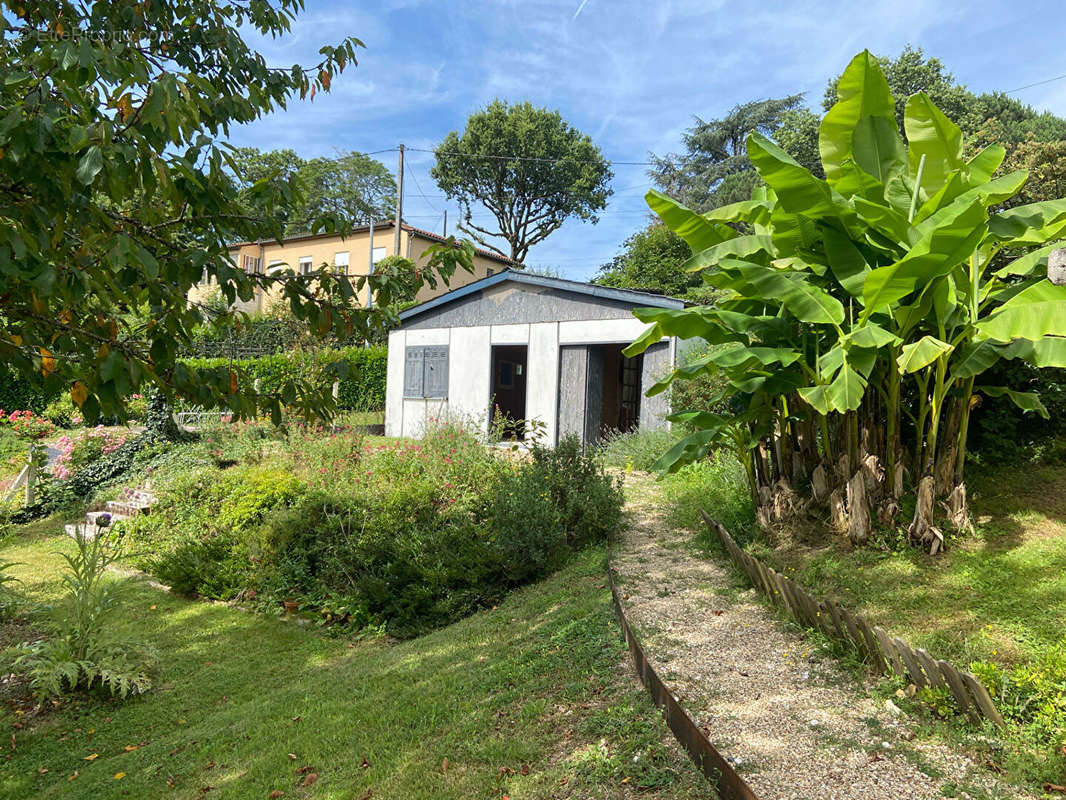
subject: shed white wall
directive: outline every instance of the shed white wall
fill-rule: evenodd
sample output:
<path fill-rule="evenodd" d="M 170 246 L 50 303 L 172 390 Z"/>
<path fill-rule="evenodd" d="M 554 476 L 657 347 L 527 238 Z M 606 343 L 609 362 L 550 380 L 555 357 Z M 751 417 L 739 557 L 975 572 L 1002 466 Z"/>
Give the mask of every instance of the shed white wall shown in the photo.
<path fill-rule="evenodd" d="M 491 378 L 491 346 L 495 344 L 528 345 L 526 416 L 544 425 L 544 441 L 555 443 L 558 435 L 558 415 L 560 344 L 604 344 L 633 342 L 648 326 L 635 318 L 622 319 L 570 321 L 444 328 L 424 328 L 394 331 L 390 334 L 387 367 L 385 435 L 419 438 L 424 434 L 427 421 L 435 417 L 473 423 L 484 432 L 488 431 Z M 406 346 L 449 345 L 449 383 L 447 399 L 404 399 L 403 394 Z"/>

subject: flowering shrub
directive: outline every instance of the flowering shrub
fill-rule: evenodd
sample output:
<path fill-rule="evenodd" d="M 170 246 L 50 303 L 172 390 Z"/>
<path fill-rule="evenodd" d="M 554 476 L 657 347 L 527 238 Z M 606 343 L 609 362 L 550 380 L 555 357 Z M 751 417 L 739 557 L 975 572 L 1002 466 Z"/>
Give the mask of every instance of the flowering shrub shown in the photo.
<path fill-rule="evenodd" d="M 109 431 L 100 425 L 92 429 L 86 430 L 72 436 L 64 435 L 57 440 L 56 446 L 60 454 L 53 463 L 52 470 L 54 477 L 63 480 L 69 479 L 76 471 L 106 455 L 112 454 L 127 442 L 130 435 L 123 431 Z"/>
<path fill-rule="evenodd" d="M 54 433 L 55 427 L 52 423 L 28 410 L 18 410 L 7 412 L 0 408 L 0 425 L 8 427 L 19 437 L 26 440 L 37 440 L 45 438 Z"/>

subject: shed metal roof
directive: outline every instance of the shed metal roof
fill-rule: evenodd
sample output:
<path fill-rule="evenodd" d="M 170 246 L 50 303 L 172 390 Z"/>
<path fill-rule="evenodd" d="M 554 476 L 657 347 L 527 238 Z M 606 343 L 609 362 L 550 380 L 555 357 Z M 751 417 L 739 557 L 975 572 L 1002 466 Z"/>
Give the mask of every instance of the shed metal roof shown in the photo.
<path fill-rule="evenodd" d="M 631 304 L 635 307 L 651 307 L 681 309 L 686 306 L 685 301 L 676 298 L 640 291 L 602 286 L 594 284 L 533 274 L 511 269 L 506 269 L 498 273 L 471 283 L 401 312 L 399 316 L 402 321 L 421 315 L 504 282 L 510 282 L 542 288 L 554 289 L 603 299 Z"/>

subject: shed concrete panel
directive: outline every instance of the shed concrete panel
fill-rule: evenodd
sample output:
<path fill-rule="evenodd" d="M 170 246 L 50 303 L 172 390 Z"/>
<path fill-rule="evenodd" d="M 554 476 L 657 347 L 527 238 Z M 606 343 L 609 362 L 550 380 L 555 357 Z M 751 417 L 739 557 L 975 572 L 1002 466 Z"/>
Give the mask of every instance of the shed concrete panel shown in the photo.
<path fill-rule="evenodd" d="M 649 326 L 631 315 L 624 319 L 576 321 L 566 321 L 559 324 L 560 344 L 590 344 L 629 343 L 637 339 Z"/>
<path fill-rule="evenodd" d="M 404 323 L 405 329 L 460 327 L 582 320 L 631 319 L 634 304 L 554 289 L 505 282 L 419 315 Z"/>
<path fill-rule="evenodd" d="M 447 419 L 449 412 L 449 404 L 448 400 L 432 399 L 405 399 L 402 401 L 403 409 L 402 436 L 412 438 L 423 438 L 427 429 L 438 420 Z"/>
<path fill-rule="evenodd" d="M 670 426 L 665 417 L 670 413 L 669 391 L 647 398 L 647 393 L 654 384 L 667 375 L 672 368 L 671 342 L 660 342 L 650 346 L 644 353 L 641 386 L 641 400 L 639 418 L 639 428 L 646 430 L 666 429 Z"/>
<path fill-rule="evenodd" d="M 557 412 L 560 365 L 558 338 L 558 325 L 554 323 L 539 323 L 529 326 L 529 344 L 527 358 L 527 366 L 528 370 L 526 412 L 528 418 L 540 421 L 544 426 L 543 435 L 540 440 L 544 443 L 555 444 L 558 435 Z"/>
<path fill-rule="evenodd" d="M 522 344 L 527 344 L 530 340 L 530 328 L 529 324 L 523 323 L 518 324 L 500 325 L 492 325 L 491 330 L 491 343 L 495 345 Z"/>
<path fill-rule="evenodd" d="M 586 385 L 588 354 L 588 348 L 584 346 L 567 346 L 559 348 L 560 360 L 558 394 L 558 436 L 557 441 L 572 433 L 583 440 L 586 412 Z"/>
<path fill-rule="evenodd" d="M 471 425 L 484 433 L 488 433 L 489 399 L 491 376 L 490 329 L 487 325 L 477 327 L 457 328 L 450 330 L 449 363 L 449 414 L 451 419 Z"/>
<path fill-rule="evenodd" d="M 448 344 L 449 336 L 449 332 L 447 328 L 433 328 L 435 329 L 413 330 L 407 330 L 407 346 L 432 345 L 444 345 Z"/>
<path fill-rule="evenodd" d="M 400 330 L 389 333 L 387 364 L 385 426 L 386 435 L 392 437 L 398 437 L 402 435 L 403 425 L 403 389 L 406 339 L 406 331 Z"/>

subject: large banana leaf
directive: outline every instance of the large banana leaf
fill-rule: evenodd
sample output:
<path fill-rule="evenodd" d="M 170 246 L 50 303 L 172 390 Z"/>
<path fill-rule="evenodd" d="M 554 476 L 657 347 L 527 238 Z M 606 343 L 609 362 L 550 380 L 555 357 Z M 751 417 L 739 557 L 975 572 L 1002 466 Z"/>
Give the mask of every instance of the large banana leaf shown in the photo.
<path fill-rule="evenodd" d="M 930 335 L 926 335 L 916 342 L 904 345 L 897 360 L 901 372 L 905 374 L 916 372 L 930 365 L 944 354 L 953 351 L 953 346 Z"/>
<path fill-rule="evenodd" d="M 1033 244 L 1042 245 L 1052 239 L 1061 237 L 1066 229 L 1066 199 L 1057 199 L 1015 207 L 993 215 L 989 221 L 989 233 L 1001 241 L 1014 245 Z"/>
<path fill-rule="evenodd" d="M 750 234 L 733 238 L 697 252 L 682 266 L 687 272 L 698 272 L 717 265 L 724 259 L 731 258 L 745 258 L 764 253 L 772 258 L 777 255 L 773 240 L 769 235 Z"/>
<path fill-rule="evenodd" d="M 827 388 L 828 397 L 834 410 L 842 413 L 857 409 L 861 404 L 866 387 L 866 380 L 846 360 L 837 376 Z"/>
<path fill-rule="evenodd" d="M 1006 151 L 1004 147 L 998 144 L 992 144 L 987 146 L 968 161 L 966 165 L 969 185 L 974 186 L 990 181 L 992 177 L 1005 159 Z"/>
<path fill-rule="evenodd" d="M 838 81 L 838 102 L 824 115 L 819 132 L 819 149 L 827 181 L 845 196 L 853 195 L 862 185 L 853 162 L 853 145 L 855 129 L 864 117 L 875 116 L 895 120 L 894 102 L 886 80 L 870 51 L 864 51 L 852 59 Z"/>
<path fill-rule="evenodd" d="M 783 347 L 778 348 L 764 347 L 737 346 L 722 349 L 709 355 L 709 360 L 720 367 L 729 370 L 746 367 L 757 363 L 764 366 L 775 364 L 787 366 L 799 360 L 801 356 L 799 352 L 791 348 Z"/>
<path fill-rule="evenodd" d="M 930 195 L 936 192 L 946 183 L 951 172 L 965 166 L 962 158 L 963 144 L 961 129 L 937 108 L 924 92 L 919 92 L 908 99 L 905 109 L 904 126 L 908 141 L 908 154 L 912 175 L 916 175 L 921 159 L 925 155 L 925 165 L 922 171 L 921 187 Z"/>
<path fill-rule="evenodd" d="M 1004 357 L 1010 359 L 1019 358 L 1039 368 L 1066 368 L 1066 338 L 1056 337 L 1048 337 L 1035 341 L 1017 340 L 1002 348 Z"/>
<path fill-rule="evenodd" d="M 682 237 L 695 254 L 736 236 L 736 231 L 721 223 L 708 220 L 658 191 L 653 189 L 646 194 L 645 199 L 649 206 L 663 221 L 668 227 Z"/>
<path fill-rule="evenodd" d="M 930 217 L 922 226 L 923 235 L 904 257 L 892 265 L 873 270 L 866 277 L 863 294 L 865 302 L 864 319 L 877 310 L 902 300 L 918 288 L 926 286 L 934 278 L 949 274 L 955 266 L 968 258 L 979 245 L 985 234 L 986 210 L 979 199 L 974 199 L 969 205 L 953 204 Z"/>
<path fill-rule="evenodd" d="M 1058 286 L 1045 279 L 1011 298 L 986 319 L 977 324 L 981 337 L 1009 343 L 1013 339 L 1039 340 L 1046 336 L 1066 336 L 1066 286 Z"/>
<path fill-rule="evenodd" d="M 863 255 L 850 238 L 827 223 L 821 227 L 824 247 L 830 269 L 836 279 L 847 293 L 856 298 L 861 297 L 866 276 L 870 269 Z"/>
<path fill-rule="evenodd" d="M 907 153 L 894 118 L 870 115 L 860 119 L 853 133 L 852 154 L 855 162 L 860 168 L 883 184 L 906 168 L 907 160 Z"/>
<path fill-rule="evenodd" d="M 901 248 L 906 248 L 916 242 L 920 235 L 916 228 L 912 227 L 904 214 L 892 207 L 856 196 L 853 201 L 856 212 L 861 220 L 890 239 Z"/>
<path fill-rule="evenodd" d="M 1045 419 L 1049 419 L 1050 415 L 1037 393 L 1031 392 L 1023 392 L 1012 390 L 1006 387 L 989 387 L 981 386 L 974 389 L 990 397 L 1007 397 L 1019 408 L 1026 412 L 1035 412 Z"/>
<path fill-rule="evenodd" d="M 839 207 L 833 199 L 831 189 L 825 181 L 819 180 L 797 162 L 785 151 L 758 132 L 754 132 L 748 136 L 746 143 L 749 158 L 764 181 L 774 190 L 782 208 L 793 213 L 801 213 L 810 218 L 818 218 L 837 215 L 843 210 L 847 210 L 842 202 Z"/>
<path fill-rule="evenodd" d="M 996 271 L 995 276 L 1004 277 L 1011 275 L 1028 275 L 1039 268 L 1045 268 L 1050 254 L 1054 250 L 1066 246 L 1066 241 L 1060 240 L 1041 248 L 1032 251 L 1012 261 L 1002 268 Z"/>
<path fill-rule="evenodd" d="M 747 284 L 757 296 L 764 298 L 771 303 L 780 303 L 801 322 L 840 325 L 844 320 L 845 314 L 843 304 L 827 292 L 808 282 L 801 273 L 786 272 L 748 262 L 726 260 L 720 265 L 723 271 Z"/>
<path fill-rule="evenodd" d="M 690 434 L 679 441 L 653 464 L 652 469 L 659 472 L 674 473 L 683 466 L 706 456 L 710 451 L 722 438 L 729 424 L 727 419 L 714 415 L 718 418 L 703 429 Z M 680 421 L 687 421 L 683 415 L 674 415 Z"/>
<path fill-rule="evenodd" d="M 969 342 L 957 349 L 951 364 L 951 374 L 957 379 L 966 379 L 981 374 L 990 368 L 1003 357 L 1003 350 L 1002 346 L 988 340 L 977 342 Z"/>

